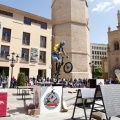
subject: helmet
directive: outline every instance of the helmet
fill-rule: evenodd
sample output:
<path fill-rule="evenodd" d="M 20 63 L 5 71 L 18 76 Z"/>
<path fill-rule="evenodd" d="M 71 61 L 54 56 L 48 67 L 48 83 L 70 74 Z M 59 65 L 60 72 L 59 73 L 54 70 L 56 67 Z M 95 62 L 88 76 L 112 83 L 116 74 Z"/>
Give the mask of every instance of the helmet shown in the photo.
<path fill-rule="evenodd" d="M 64 45 L 65 45 L 65 41 L 63 39 L 60 43 Z"/>

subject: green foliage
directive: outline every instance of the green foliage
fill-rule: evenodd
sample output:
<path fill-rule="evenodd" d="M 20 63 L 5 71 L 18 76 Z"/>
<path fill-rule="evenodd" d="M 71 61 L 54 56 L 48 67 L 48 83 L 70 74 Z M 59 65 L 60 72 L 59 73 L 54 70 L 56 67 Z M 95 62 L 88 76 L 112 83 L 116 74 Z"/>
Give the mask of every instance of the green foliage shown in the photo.
<path fill-rule="evenodd" d="M 95 67 L 94 73 L 97 78 L 102 78 L 102 67 L 100 66 L 96 66 L 98 67 Z"/>
<path fill-rule="evenodd" d="M 26 82 L 25 77 L 25 73 L 22 73 L 22 72 L 18 74 L 17 85 L 18 86 L 25 86 Z"/>

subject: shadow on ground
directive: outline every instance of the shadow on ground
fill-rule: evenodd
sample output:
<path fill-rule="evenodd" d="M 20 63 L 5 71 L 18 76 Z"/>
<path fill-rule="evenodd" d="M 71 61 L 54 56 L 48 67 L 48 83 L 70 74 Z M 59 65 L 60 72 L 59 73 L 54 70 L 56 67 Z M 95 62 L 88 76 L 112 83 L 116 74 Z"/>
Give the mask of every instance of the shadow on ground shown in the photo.
<path fill-rule="evenodd" d="M 66 120 L 87 120 L 85 119 L 84 119 L 80 117 L 78 118 L 73 118 L 63 119 Z"/>
<path fill-rule="evenodd" d="M 19 96 L 23 94 L 20 94 L 14 93 L 11 95 L 15 96 Z"/>
<path fill-rule="evenodd" d="M 16 115 L 17 114 L 26 114 L 26 110 L 25 112 L 24 107 L 17 107 L 16 109 L 8 110 L 7 112 L 10 114 Z"/>

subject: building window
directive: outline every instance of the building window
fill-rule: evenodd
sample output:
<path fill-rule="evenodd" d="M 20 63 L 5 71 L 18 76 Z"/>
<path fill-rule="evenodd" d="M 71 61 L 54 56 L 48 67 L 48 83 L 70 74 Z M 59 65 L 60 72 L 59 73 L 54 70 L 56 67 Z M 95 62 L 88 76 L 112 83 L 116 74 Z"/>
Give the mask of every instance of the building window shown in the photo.
<path fill-rule="evenodd" d="M 27 49 L 22 48 L 22 56 L 21 57 L 23 61 L 29 61 L 29 50 Z"/>
<path fill-rule="evenodd" d="M 30 33 L 23 32 L 23 44 L 29 45 L 30 41 Z"/>
<path fill-rule="evenodd" d="M 114 46 L 114 50 L 119 50 L 119 42 L 117 41 L 115 41 Z"/>
<path fill-rule="evenodd" d="M 46 37 L 42 36 L 40 36 L 40 47 L 46 48 Z"/>
<path fill-rule="evenodd" d="M 47 29 L 47 23 L 43 22 L 33 19 L 25 17 L 24 18 L 24 24 L 31 25 L 31 22 L 38 24 L 42 27 L 40 28 Z"/>
<path fill-rule="evenodd" d="M 2 39 L 3 40 L 9 42 L 10 42 L 11 34 L 11 29 L 3 28 Z"/>
<path fill-rule="evenodd" d="M 44 51 L 40 51 L 40 56 L 39 60 L 40 58 L 40 63 L 46 63 L 46 52 Z"/>
<path fill-rule="evenodd" d="M 31 25 L 31 19 L 26 17 L 24 17 L 24 24 Z"/>
<path fill-rule="evenodd" d="M 41 22 L 41 28 L 46 29 L 47 29 L 47 23 L 43 22 Z"/>
<path fill-rule="evenodd" d="M 0 9 L 0 14 L 6 15 L 12 17 L 13 17 L 13 13 L 8 12 L 1 10 Z"/>
<path fill-rule="evenodd" d="M 9 46 L 5 46 L 1 45 L 1 58 L 3 58 L 7 59 L 7 55 L 9 54 Z"/>

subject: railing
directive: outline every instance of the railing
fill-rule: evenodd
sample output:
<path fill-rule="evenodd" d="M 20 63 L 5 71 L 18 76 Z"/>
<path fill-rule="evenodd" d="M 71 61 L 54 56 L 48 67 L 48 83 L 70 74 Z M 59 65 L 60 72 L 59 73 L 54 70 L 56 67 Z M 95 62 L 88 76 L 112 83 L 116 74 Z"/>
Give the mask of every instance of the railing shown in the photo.
<path fill-rule="evenodd" d="M 39 63 L 42 64 L 46 64 L 46 59 L 39 59 Z"/>
<path fill-rule="evenodd" d="M 23 44 L 29 45 L 29 40 L 23 40 Z"/>
<path fill-rule="evenodd" d="M 29 62 L 29 57 L 27 56 L 23 57 L 21 57 L 21 62 Z"/>
<path fill-rule="evenodd" d="M 41 47 L 46 48 L 46 44 L 45 43 L 41 43 L 40 46 Z"/>
<path fill-rule="evenodd" d="M 0 59 L 4 60 L 8 60 L 7 55 L 9 54 L 0 54 Z"/>
<path fill-rule="evenodd" d="M 2 40 L 5 41 L 10 42 L 10 37 L 8 36 L 2 36 Z"/>

